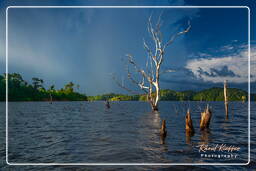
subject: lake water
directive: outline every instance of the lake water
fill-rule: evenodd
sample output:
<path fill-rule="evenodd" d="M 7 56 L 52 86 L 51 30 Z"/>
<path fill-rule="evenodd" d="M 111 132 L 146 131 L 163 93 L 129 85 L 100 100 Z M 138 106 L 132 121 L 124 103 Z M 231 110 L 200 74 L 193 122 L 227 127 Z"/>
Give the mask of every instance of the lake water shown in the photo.
<path fill-rule="evenodd" d="M 53 102 L 53 105 L 46 102 L 9 102 L 8 128 L 9 140 L 8 138 L 9 155 L 8 159 L 10 163 L 119 163 L 247 163 L 248 159 L 248 103 L 234 102 L 230 102 L 230 112 L 228 121 L 225 118 L 225 114 L 223 102 L 209 102 L 213 112 L 212 120 L 210 126 L 210 130 L 202 132 L 199 129 L 200 113 L 206 105 L 206 102 L 160 102 L 159 112 L 151 112 L 149 104 L 145 102 L 110 102 L 111 108 L 107 109 L 102 101 L 95 102 Z M 207 144 L 210 146 L 225 144 L 227 146 L 233 146 L 241 148 L 238 152 L 232 152 L 237 158 L 230 158 L 202 157 L 203 152 L 199 152 L 199 144 Z M 1 144 L 0 150 L 3 168 L 16 167 L 4 165 L 5 157 L 5 146 L 2 144 L 5 140 L 4 133 L 5 135 L 5 103 L 0 103 L 1 123 Z M 204 166 L 132 166 L 132 169 L 142 169 L 146 170 L 151 169 L 162 170 L 170 168 L 183 169 L 193 169 L 198 170 L 207 168 L 214 170 L 215 166 L 208 167 Z M 185 131 L 185 115 L 188 107 L 190 108 L 195 131 L 195 135 L 191 137 L 186 136 Z M 166 119 L 167 129 L 167 136 L 163 144 L 159 134 L 162 119 Z M 46 169 L 66 169 L 75 168 L 79 170 L 83 166 L 39 166 L 42 170 Z M 255 117 L 251 117 L 251 128 L 252 134 L 251 141 L 255 142 Z M 106 166 L 108 170 L 127 168 L 124 166 Z M 37 170 L 36 167 L 28 166 L 20 166 L 29 170 Z M 252 144 L 251 156 L 256 155 L 255 146 Z M 252 158 L 252 164 L 246 168 L 255 168 L 255 158 Z M 252 102 L 251 113 L 255 113 L 255 102 Z M 234 167 L 220 166 L 227 169 L 233 170 Z M 226 152 L 216 152 L 219 154 L 231 154 Z"/>

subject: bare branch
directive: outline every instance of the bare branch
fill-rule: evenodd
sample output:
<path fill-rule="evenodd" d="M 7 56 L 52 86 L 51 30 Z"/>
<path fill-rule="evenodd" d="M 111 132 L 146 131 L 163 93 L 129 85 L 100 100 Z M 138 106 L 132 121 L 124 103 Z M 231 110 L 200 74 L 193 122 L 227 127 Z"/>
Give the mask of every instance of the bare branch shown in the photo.
<path fill-rule="evenodd" d="M 147 50 L 148 54 L 148 58 L 150 61 L 150 72 L 148 69 L 148 73 L 151 73 L 151 76 L 154 80 L 154 74 L 152 62 L 153 55 L 152 51 L 149 47 L 144 38 L 143 40 L 143 44 L 145 49 Z M 146 64 L 147 70 L 148 68 L 148 60 Z"/>
<path fill-rule="evenodd" d="M 146 93 L 148 93 L 148 91 L 146 89 L 150 88 L 145 86 L 144 85 L 144 77 L 142 78 L 142 82 L 140 82 L 136 80 L 132 77 L 132 75 L 129 70 L 128 65 L 127 68 L 127 77 L 129 78 L 131 82 L 139 86 L 141 89 L 142 90 Z"/>
<path fill-rule="evenodd" d="M 133 60 L 132 56 L 128 54 L 127 56 L 130 64 L 132 64 L 137 72 L 141 74 L 143 77 L 147 78 L 147 79 L 150 83 L 152 80 L 150 76 L 149 77 L 147 73 L 146 75 L 146 73 L 142 68 L 141 70 Z"/>
<path fill-rule="evenodd" d="M 126 87 L 118 81 L 114 75 L 112 73 L 112 78 L 119 87 L 126 90 L 127 91 L 133 94 L 139 94 L 139 92 L 137 92 Z"/>
<path fill-rule="evenodd" d="M 153 56 L 151 49 L 149 47 L 145 41 L 145 39 L 143 39 L 143 43 L 144 47 L 147 51 L 149 55 L 149 56 Z"/>
<path fill-rule="evenodd" d="M 157 24 L 156 25 L 157 31 L 159 31 L 160 33 L 161 23 L 162 25 L 161 20 L 163 13 L 163 11 L 162 11 L 158 18 Z"/>
<path fill-rule="evenodd" d="M 160 16 L 159 14 L 158 20 L 156 24 L 156 29 L 155 30 L 157 31 L 155 31 L 158 42 L 159 43 L 161 44 L 162 42 L 162 31 L 161 33 L 162 19 L 161 21 L 164 10 L 162 10 Z"/>
<path fill-rule="evenodd" d="M 188 27 L 183 31 L 177 33 L 170 38 L 164 46 L 163 50 L 172 43 L 173 43 L 174 40 L 179 36 L 188 32 L 190 29 L 191 28 L 190 21 L 188 21 Z"/>
<path fill-rule="evenodd" d="M 151 35 L 153 40 L 154 40 L 155 44 L 155 55 L 153 56 L 157 56 L 158 44 L 158 38 L 156 32 L 153 27 L 151 20 L 152 15 L 151 17 L 150 15 L 148 22 L 148 30 Z"/>
<path fill-rule="evenodd" d="M 159 73 L 160 75 L 163 74 L 173 72 L 175 72 L 175 70 L 168 69 L 168 70 L 163 71 Z"/>

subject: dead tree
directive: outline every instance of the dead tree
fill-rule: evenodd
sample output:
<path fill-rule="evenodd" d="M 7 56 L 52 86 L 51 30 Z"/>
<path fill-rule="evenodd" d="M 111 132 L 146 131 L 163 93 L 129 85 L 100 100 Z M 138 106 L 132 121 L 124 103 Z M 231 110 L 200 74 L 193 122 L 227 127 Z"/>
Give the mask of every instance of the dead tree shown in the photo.
<path fill-rule="evenodd" d="M 189 136 L 193 136 L 194 134 L 194 129 L 192 120 L 190 112 L 190 110 L 188 109 L 185 120 L 186 126 L 186 135 Z"/>
<path fill-rule="evenodd" d="M 201 130 L 208 129 L 209 127 L 212 115 L 212 111 L 209 109 L 209 105 L 207 105 L 207 107 L 204 112 L 201 113 L 200 128 Z"/>
<path fill-rule="evenodd" d="M 226 118 L 228 118 L 228 98 L 227 85 L 227 80 L 225 80 L 224 83 L 224 100 L 225 108 Z"/>
<path fill-rule="evenodd" d="M 188 23 L 188 27 L 184 30 L 173 35 L 164 43 L 161 31 L 161 26 L 162 24 L 161 19 L 161 15 L 160 15 L 156 24 L 153 26 L 151 19 L 151 15 L 148 20 L 148 27 L 147 27 L 149 34 L 152 39 L 154 46 L 153 48 L 148 45 L 144 39 L 143 44 L 147 52 L 146 68 L 145 70 L 138 66 L 134 60 L 131 54 L 126 55 L 128 59 L 127 68 L 127 76 L 130 81 L 134 84 L 138 86 L 147 96 L 147 100 L 150 104 L 153 111 L 158 110 L 158 103 L 160 99 L 160 87 L 159 83 L 160 75 L 164 73 L 173 72 L 173 70 L 168 70 L 162 71 L 161 68 L 167 47 L 172 44 L 177 37 L 186 33 L 190 30 L 191 26 L 189 21 Z M 136 79 L 134 75 L 128 70 L 131 65 L 135 72 L 139 74 L 140 80 Z M 122 84 L 121 84 L 113 77 L 119 86 L 130 92 L 134 92 L 129 89 Z"/>

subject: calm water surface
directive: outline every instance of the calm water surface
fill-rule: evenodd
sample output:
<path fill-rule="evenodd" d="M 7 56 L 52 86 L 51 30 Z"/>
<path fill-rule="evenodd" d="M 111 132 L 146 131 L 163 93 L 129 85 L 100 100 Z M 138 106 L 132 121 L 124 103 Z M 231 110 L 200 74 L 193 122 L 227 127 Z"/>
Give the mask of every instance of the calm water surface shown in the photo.
<path fill-rule="evenodd" d="M 207 104 L 204 102 L 161 102 L 159 112 L 151 112 L 149 105 L 145 102 L 111 102 L 111 109 L 106 109 L 103 102 L 100 101 L 96 102 L 54 102 L 52 105 L 47 102 L 9 102 L 9 127 L 8 131 L 9 135 L 9 162 L 14 163 L 91 163 L 96 162 L 113 163 L 200 163 L 204 162 L 213 163 L 246 163 L 248 160 L 248 103 L 232 102 L 230 105 L 230 116 L 228 120 L 225 119 L 225 115 L 223 102 L 209 102 L 213 112 L 212 120 L 209 132 L 200 132 L 199 127 L 200 113 Z M 224 158 L 201 158 L 198 146 L 203 143 L 210 145 L 223 144 L 240 147 L 240 151 L 232 154 L 238 154 L 237 158 L 230 159 Z M 191 137 L 187 137 L 185 133 L 185 114 L 188 107 L 191 109 L 191 113 L 195 130 L 195 135 Z M 162 119 L 166 119 L 168 135 L 165 140 L 165 144 L 162 144 L 159 134 L 160 125 Z M 0 103 L 1 117 L 1 135 L 4 135 L 5 121 L 5 103 Z M 164 169 L 170 167 L 136 166 L 137 169 Z M 204 166 L 184 166 L 176 168 L 185 168 L 196 169 L 207 168 Z M 252 131 L 255 129 L 255 117 L 251 117 Z M 5 156 L 5 147 L 1 144 L 0 152 Z M 108 166 L 107 169 L 120 169 L 125 166 L 114 167 Z M 255 113 L 255 103 L 252 103 L 252 114 Z M 255 149 L 252 144 L 252 155 L 255 155 Z M 252 139 L 255 143 L 255 135 L 253 132 Z M 4 142 L 5 138 L 1 137 L 1 142 Z M 47 167 L 40 167 L 45 170 Z M 253 165 L 255 161 L 253 157 Z M 61 168 L 56 166 L 54 168 Z M 249 166 L 252 168 L 256 166 Z"/>

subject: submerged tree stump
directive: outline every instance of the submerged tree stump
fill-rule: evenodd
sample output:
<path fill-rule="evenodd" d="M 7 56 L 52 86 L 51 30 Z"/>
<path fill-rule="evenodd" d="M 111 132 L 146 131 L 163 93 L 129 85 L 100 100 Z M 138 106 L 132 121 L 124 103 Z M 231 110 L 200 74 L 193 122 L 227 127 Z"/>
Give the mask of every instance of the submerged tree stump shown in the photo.
<path fill-rule="evenodd" d="M 106 109 L 107 107 L 109 109 L 110 108 L 110 104 L 108 100 L 105 102 Z"/>
<path fill-rule="evenodd" d="M 164 144 L 165 143 L 165 139 L 167 135 L 166 126 L 166 121 L 164 120 L 163 119 L 161 125 L 160 134 L 161 144 Z"/>
<path fill-rule="evenodd" d="M 52 100 L 53 102 L 52 97 L 51 93 L 50 92 L 50 104 L 52 104 Z"/>
<path fill-rule="evenodd" d="M 204 112 L 201 113 L 200 128 L 201 130 L 208 129 L 209 127 L 212 115 L 212 111 L 209 109 L 209 105 L 207 105 L 207 107 Z"/>
<path fill-rule="evenodd" d="M 245 103 L 246 99 L 246 96 L 242 96 L 241 99 L 242 99 L 242 103 Z"/>
<path fill-rule="evenodd" d="M 186 136 L 193 136 L 194 134 L 194 129 L 192 120 L 190 112 L 190 111 L 188 108 L 185 120 L 186 128 Z"/>

